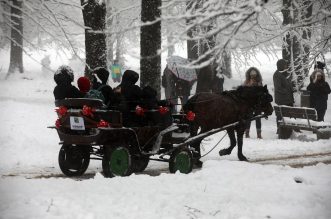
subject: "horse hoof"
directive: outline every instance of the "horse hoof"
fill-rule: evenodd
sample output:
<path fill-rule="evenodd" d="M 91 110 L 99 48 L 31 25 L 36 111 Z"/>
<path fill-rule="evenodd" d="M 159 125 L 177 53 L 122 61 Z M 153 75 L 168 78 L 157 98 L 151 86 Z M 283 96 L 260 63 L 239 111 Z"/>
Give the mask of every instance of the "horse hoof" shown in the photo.
<path fill-rule="evenodd" d="M 202 168 L 203 164 L 203 162 L 199 160 L 197 160 L 193 163 L 193 167 L 194 169 L 197 168 Z"/>
<path fill-rule="evenodd" d="M 239 156 L 238 157 L 240 161 L 244 161 L 248 162 L 248 159 L 243 155 Z"/>
<path fill-rule="evenodd" d="M 231 154 L 231 151 L 228 151 L 227 149 L 223 149 L 219 151 L 219 155 L 222 156 Z"/>

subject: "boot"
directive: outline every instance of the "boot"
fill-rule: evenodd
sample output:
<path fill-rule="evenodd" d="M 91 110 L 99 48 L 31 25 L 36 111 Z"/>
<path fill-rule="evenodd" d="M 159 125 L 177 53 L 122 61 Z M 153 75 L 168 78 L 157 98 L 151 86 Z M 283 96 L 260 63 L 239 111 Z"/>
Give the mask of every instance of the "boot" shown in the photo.
<path fill-rule="evenodd" d="M 258 139 L 262 139 L 261 132 L 260 128 L 258 131 L 257 129 L 257 137 Z"/>
<path fill-rule="evenodd" d="M 247 129 L 245 131 L 245 136 L 246 138 L 250 138 L 249 133 L 249 131 L 251 130 Z"/>

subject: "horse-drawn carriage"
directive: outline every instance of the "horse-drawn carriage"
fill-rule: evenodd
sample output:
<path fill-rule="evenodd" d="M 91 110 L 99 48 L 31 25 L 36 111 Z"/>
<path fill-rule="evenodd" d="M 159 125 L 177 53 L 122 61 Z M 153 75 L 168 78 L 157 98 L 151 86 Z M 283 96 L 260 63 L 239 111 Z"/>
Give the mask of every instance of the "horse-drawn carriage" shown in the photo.
<path fill-rule="evenodd" d="M 58 160 L 61 171 L 68 176 L 78 176 L 83 174 L 88 167 L 90 159 L 102 160 L 102 164 L 103 172 L 106 177 L 121 176 L 127 176 L 134 172 L 140 172 L 144 170 L 151 159 L 168 162 L 170 172 L 175 172 L 178 170 L 183 173 L 187 173 L 191 172 L 193 164 L 193 152 L 187 145 L 179 147 L 173 147 L 174 144 L 184 141 L 186 137 L 172 137 L 174 131 L 184 132 L 188 127 L 183 116 L 179 123 L 172 123 L 173 118 L 167 107 L 160 106 L 158 109 L 152 109 L 148 110 L 138 107 L 132 114 L 137 122 L 139 119 L 143 125 L 130 127 L 124 127 L 123 124 L 122 112 L 115 110 L 105 110 L 101 100 L 80 98 L 78 99 L 68 99 L 56 101 L 58 118 L 54 127 L 57 130 L 62 146 L 60 150 Z"/>
<path fill-rule="evenodd" d="M 219 95 L 197 94 L 190 99 L 187 105 L 183 107 L 185 114 L 172 115 L 169 109 L 165 106 L 147 110 L 139 106 L 134 110 L 129 112 L 129 118 L 136 122 L 127 126 L 122 118 L 128 118 L 128 111 L 124 117 L 122 111 L 105 109 L 101 101 L 94 99 L 68 99 L 56 101 L 58 118 L 54 127 L 57 131 L 60 138 L 61 147 L 58 160 L 60 168 L 66 176 L 78 176 L 83 174 L 88 167 L 90 159 L 102 160 L 103 175 L 107 177 L 120 176 L 127 176 L 135 172 L 143 172 L 150 160 L 169 162 L 169 169 L 171 173 L 178 171 L 182 173 L 190 173 L 196 160 L 200 158 L 199 145 L 203 138 L 223 130 L 228 130 L 231 146 L 220 151 L 220 156 L 230 154 L 236 143 L 234 131 L 238 132 L 238 159 L 247 160 L 242 153 L 242 137 L 246 121 L 254 119 L 252 112 L 264 112 L 265 117 L 272 113 L 271 103 L 272 99 L 266 87 L 246 88 L 239 88 L 235 91 Z M 215 112 L 216 117 L 210 117 L 211 113 L 207 110 L 214 109 L 223 112 Z M 173 135 L 174 132 L 187 133 L 187 135 Z M 197 127 L 201 128 L 200 134 L 197 133 Z"/>

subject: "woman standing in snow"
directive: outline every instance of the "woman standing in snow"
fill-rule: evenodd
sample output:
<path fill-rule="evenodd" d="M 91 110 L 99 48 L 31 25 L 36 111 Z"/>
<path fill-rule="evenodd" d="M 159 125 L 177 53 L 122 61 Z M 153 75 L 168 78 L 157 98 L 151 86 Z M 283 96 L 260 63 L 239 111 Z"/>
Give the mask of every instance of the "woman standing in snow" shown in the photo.
<path fill-rule="evenodd" d="M 246 72 L 245 76 L 246 78 L 245 83 L 244 81 L 244 86 L 262 86 L 262 77 L 259 70 L 255 67 L 250 67 Z M 257 138 L 262 139 L 261 132 L 261 119 L 259 118 L 255 120 L 256 122 L 256 124 Z M 250 130 L 251 121 L 250 120 L 247 124 L 245 132 L 245 137 L 248 138 L 251 136 L 249 134 Z"/>
<path fill-rule="evenodd" d="M 327 108 L 327 104 L 328 96 L 330 93 L 330 88 L 329 84 L 325 81 L 325 76 L 322 70 L 318 69 L 311 74 L 315 76 L 312 82 L 308 85 L 307 90 L 310 91 L 310 99 L 311 107 L 315 108 L 317 112 L 317 117 L 318 115 L 317 121 L 324 121 L 324 116 Z"/>

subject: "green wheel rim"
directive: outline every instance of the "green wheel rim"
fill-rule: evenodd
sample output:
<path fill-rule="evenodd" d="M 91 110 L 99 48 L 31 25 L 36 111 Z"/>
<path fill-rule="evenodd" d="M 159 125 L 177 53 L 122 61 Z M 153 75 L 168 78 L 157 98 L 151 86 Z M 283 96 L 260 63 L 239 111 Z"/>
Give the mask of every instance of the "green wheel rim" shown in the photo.
<path fill-rule="evenodd" d="M 190 163 L 191 161 L 189 156 L 186 151 L 181 151 L 183 152 L 178 153 L 175 159 L 175 168 L 181 172 L 182 173 L 189 173 L 190 171 Z"/>
<path fill-rule="evenodd" d="M 127 172 L 129 167 L 129 155 L 128 151 L 124 148 L 118 148 L 112 152 L 109 163 L 111 171 L 114 175 L 120 176 L 124 176 Z"/>

